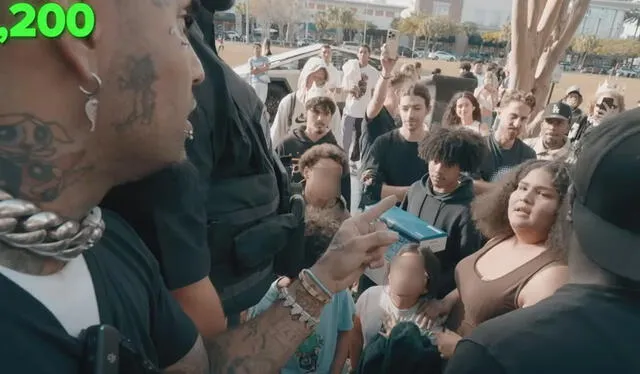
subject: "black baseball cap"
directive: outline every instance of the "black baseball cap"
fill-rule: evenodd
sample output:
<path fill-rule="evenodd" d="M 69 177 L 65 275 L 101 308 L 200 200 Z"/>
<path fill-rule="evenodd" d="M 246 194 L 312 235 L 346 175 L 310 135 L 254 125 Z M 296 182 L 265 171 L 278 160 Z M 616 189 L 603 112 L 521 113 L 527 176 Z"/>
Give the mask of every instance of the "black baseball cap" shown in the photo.
<path fill-rule="evenodd" d="M 633 281 L 640 282 L 640 107 L 608 118 L 583 137 L 577 158 L 573 178 L 575 198 L 572 205 L 572 225 L 580 246 L 589 259 L 608 272 Z"/>
<path fill-rule="evenodd" d="M 558 119 L 563 119 L 568 121 L 571 119 L 572 111 L 571 107 L 565 103 L 559 102 L 555 102 L 557 103 L 552 103 L 548 105 L 545 109 L 544 118 L 547 119 L 557 118 Z"/>

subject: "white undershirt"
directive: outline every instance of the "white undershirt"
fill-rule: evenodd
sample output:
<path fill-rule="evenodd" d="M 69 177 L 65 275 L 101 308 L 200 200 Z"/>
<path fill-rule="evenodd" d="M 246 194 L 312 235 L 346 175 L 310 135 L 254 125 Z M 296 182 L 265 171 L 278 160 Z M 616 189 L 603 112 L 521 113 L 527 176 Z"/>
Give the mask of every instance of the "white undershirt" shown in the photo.
<path fill-rule="evenodd" d="M 52 275 L 40 276 L 25 274 L 0 266 L 0 273 L 5 276 L 30 294 L 44 305 L 55 317 L 65 329 L 69 335 L 76 337 L 87 327 L 99 324 L 100 320 L 96 296 L 92 280 L 84 256 L 79 256 L 66 264 L 62 270 Z"/>

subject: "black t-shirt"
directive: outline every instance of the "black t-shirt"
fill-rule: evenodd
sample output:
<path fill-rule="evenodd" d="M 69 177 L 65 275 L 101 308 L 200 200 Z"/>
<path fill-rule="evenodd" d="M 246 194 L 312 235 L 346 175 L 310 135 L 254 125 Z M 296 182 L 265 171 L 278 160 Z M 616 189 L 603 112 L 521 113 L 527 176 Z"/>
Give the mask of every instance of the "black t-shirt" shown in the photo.
<path fill-rule="evenodd" d="M 159 262 L 162 275 L 167 286 L 171 290 L 179 289 L 202 280 L 209 275 L 210 265 L 210 253 L 207 242 L 207 220 L 204 200 L 205 196 L 201 186 L 198 172 L 190 162 L 184 162 L 167 168 L 140 181 L 122 185 L 111 190 L 100 205 L 115 212 L 132 226 Z"/>
<path fill-rule="evenodd" d="M 640 373 L 640 356 L 637 352 L 637 340 L 640 335 L 640 293 L 633 294 L 607 287 L 569 284 L 563 287 L 552 296 L 531 307 L 517 310 L 483 323 L 468 337 L 458 344 L 454 355 L 448 363 L 446 374 L 570 374 Z"/>
<path fill-rule="evenodd" d="M 379 113 L 373 119 L 369 119 L 365 113 L 364 124 L 360 140 L 360 144 L 362 157 L 364 159 L 373 144 L 377 138 L 397 128 L 395 121 L 393 117 L 384 106 L 383 106 Z"/>
<path fill-rule="evenodd" d="M 418 157 L 418 142 L 409 142 L 400 134 L 400 130 L 396 129 L 381 136 L 376 139 L 369 153 L 363 163 L 363 170 L 374 169 L 376 172 L 376 182 L 383 183 L 393 186 L 409 186 L 418 180 L 427 173 L 427 163 Z"/>
<path fill-rule="evenodd" d="M 519 139 L 516 139 L 511 149 L 503 149 L 497 142 L 491 133 L 486 139 L 489 152 L 485 157 L 484 161 L 480 169 L 480 177 L 484 180 L 490 182 L 494 182 L 498 180 L 506 173 L 513 169 L 513 168 L 527 160 L 536 158 L 536 154 L 534 150 Z"/>
<path fill-rule="evenodd" d="M 162 369 L 177 362 L 188 353 L 195 343 L 198 333 L 193 323 L 167 291 L 161 279 L 157 263 L 135 232 L 115 214 L 103 209 L 103 216 L 107 228 L 103 236 L 94 247 L 85 253 L 86 262 L 93 281 L 101 323 L 113 326 L 150 360 Z M 4 276 L 0 274 L 0 298 L 3 302 L 0 307 L 0 331 L 5 343 L 0 351 L 3 373 L 73 374 L 79 372 L 83 345 L 78 338 L 70 336 L 48 309 L 28 293 Z"/>

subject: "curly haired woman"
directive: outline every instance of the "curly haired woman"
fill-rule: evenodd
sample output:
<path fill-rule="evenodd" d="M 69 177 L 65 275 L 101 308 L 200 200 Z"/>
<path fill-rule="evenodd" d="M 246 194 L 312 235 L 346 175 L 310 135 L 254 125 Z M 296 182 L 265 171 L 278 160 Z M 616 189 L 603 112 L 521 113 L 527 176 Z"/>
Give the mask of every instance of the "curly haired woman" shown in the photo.
<path fill-rule="evenodd" d="M 448 314 L 447 325 L 448 329 L 438 335 L 438 344 L 441 354 L 446 358 L 451 356 L 458 341 L 469 334 L 480 323 L 519 308 L 530 306 L 551 295 L 568 280 L 563 242 L 564 224 L 563 204 L 571 181 L 565 164 L 546 161 L 532 160 L 525 163 L 505 176 L 495 188 L 472 203 L 472 213 L 477 227 L 489 240 L 482 249 L 460 261 L 456 268 L 456 288 L 435 307 L 427 311 L 432 318 Z"/>

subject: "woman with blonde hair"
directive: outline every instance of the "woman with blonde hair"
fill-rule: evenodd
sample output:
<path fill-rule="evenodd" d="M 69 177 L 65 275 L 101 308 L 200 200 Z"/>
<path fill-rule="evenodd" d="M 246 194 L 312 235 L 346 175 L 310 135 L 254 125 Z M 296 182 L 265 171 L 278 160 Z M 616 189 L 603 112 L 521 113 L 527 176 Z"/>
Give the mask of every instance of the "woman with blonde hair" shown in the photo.
<path fill-rule="evenodd" d="M 624 97 L 620 92 L 617 85 L 606 82 L 598 88 L 595 94 L 595 99 L 589 105 L 584 117 L 578 122 L 572 125 L 569 135 L 569 140 L 573 143 L 579 142 L 581 138 L 595 127 L 599 126 L 606 118 L 624 111 L 625 107 Z"/>
<path fill-rule="evenodd" d="M 481 122 L 490 125 L 493 123 L 495 109 L 499 98 L 498 93 L 499 82 L 496 74 L 491 71 L 487 71 L 484 77 L 483 85 L 476 88 L 474 95 L 477 99 L 480 105 L 481 115 Z"/>

